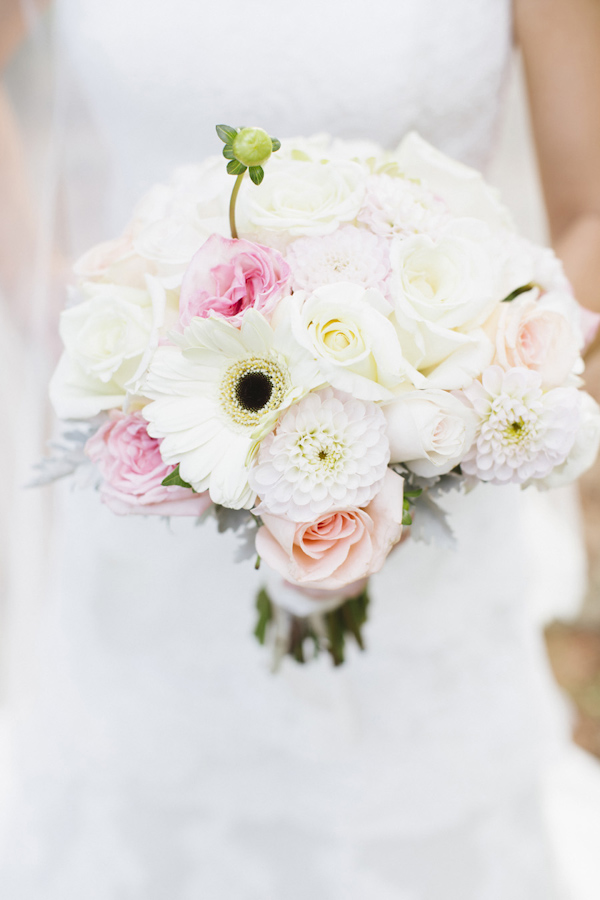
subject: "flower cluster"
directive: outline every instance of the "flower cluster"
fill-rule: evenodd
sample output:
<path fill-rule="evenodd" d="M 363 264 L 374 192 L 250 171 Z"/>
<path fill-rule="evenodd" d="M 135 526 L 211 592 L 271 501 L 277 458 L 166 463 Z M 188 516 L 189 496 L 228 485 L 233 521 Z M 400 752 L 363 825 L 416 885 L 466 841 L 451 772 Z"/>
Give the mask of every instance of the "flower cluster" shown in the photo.
<path fill-rule="evenodd" d="M 478 173 L 442 155 L 413 133 L 394 152 L 317 137 L 284 143 L 263 176 L 236 182 L 238 238 L 229 237 L 229 179 L 216 159 L 178 171 L 169 185 L 155 186 L 141 202 L 122 237 L 91 249 L 75 266 L 77 281 L 59 326 L 65 349 L 50 387 L 58 416 L 99 422 L 86 451 L 99 472 L 101 498 L 116 512 L 195 516 L 215 507 L 237 510 L 255 523 L 256 554 L 293 588 L 304 587 L 314 609 L 324 602 L 329 611 L 382 565 L 419 509 L 419 495 L 450 474 L 474 481 L 546 486 L 572 481 L 593 461 L 600 439 L 600 409 L 582 389 L 582 350 L 592 322 L 576 301 L 555 254 L 518 237 L 503 206 Z M 227 160 L 257 150 L 243 131 L 222 128 Z M 278 144 L 260 132 L 266 146 L 265 161 Z"/>

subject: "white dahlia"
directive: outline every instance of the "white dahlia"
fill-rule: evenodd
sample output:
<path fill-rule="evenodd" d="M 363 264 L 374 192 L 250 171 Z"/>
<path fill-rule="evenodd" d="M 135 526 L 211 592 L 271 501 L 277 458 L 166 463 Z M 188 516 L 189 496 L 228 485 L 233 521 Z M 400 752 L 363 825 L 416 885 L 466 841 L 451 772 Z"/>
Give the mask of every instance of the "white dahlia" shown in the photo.
<path fill-rule="evenodd" d="M 580 422 L 580 392 L 573 388 L 557 388 L 544 393 L 540 374 L 524 368 L 513 368 L 505 372 L 498 366 L 491 366 L 484 371 L 481 382 L 473 382 L 464 392 L 480 418 L 476 439 L 461 465 L 465 473 L 496 484 L 522 483 L 530 479 L 544 478 L 556 467 L 565 461 L 573 445 Z"/>
<path fill-rule="evenodd" d="M 304 237 L 293 242 L 287 250 L 286 259 L 292 271 L 292 289 L 310 292 L 324 285 L 342 281 L 379 289 L 382 293 L 386 292 L 384 283 L 390 271 L 389 242 L 365 229 L 346 225 L 330 235 L 319 237 Z"/>
<path fill-rule="evenodd" d="M 276 430 L 265 438 L 260 447 L 257 463 L 249 475 L 250 484 L 262 501 L 257 511 L 285 517 L 297 522 L 312 521 L 321 515 L 335 509 L 366 506 L 381 488 L 390 456 L 389 444 L 386 433 L 386 420 L 381 410 L 374 402 L 358 400 L 347 394 L 328 388 L 305 397 L 286 412 L 279 422 Z"/>
<path fill-rule="evenodd" d="M 166 463 L 178 464 L 181 477 L 199 492 L 209 489 L 213 502 L 232 508 L 251 508 L 256 497 L 248 482 L 248 471 L 260 441 L 273 427 L 281 411 L 321 383 L 315 364 L 291 337 L 286 322 L 274 331 L 259 312 L 250 308 L 245 314 L 239 329 L 224 320 L 215 318 L 194 318 L 182 335 L 172 335 L 179 345 L 160 347 L 154 356 L 142 393 L 154 401 L 144 408 L 143 413 L 149 423 L 148 431 L 151 436 L 162 439 L 161 454 Z"/>

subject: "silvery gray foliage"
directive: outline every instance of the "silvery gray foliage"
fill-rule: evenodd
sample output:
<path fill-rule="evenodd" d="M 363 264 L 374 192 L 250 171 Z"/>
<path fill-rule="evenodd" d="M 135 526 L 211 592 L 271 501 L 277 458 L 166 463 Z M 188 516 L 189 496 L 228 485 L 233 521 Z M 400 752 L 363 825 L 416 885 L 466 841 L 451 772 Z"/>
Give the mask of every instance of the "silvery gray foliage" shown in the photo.
<path fill-rule="evenodd" d="M 431 491 L 424 491 L 422 495 L 417 499 L 413 514 L 413 522 L 411 526 L 411 537 L 415 540 L 429 544 L 433 542 L 441 547 L 456 547 L 456 538 L 448 520 L 448 514 L 431 496 Z"/>
<path fill-rule="evenodd" d="M 393 465 L 393 470 L 404 477 L 407 490 L 421 489 L 422 493 L 415 501 L 411 512 L 413 519 L 410 536 L 415 540 L 444 547 L 455 547 L 456 539 L 449 521 L 449 515 L 438 502 L 442 497 L 455 490 L 466 492 L 472 488 L 473 479 L 456 470 L 441 476 L 425 478 L 416 475 L 403 465 Z"/>
<path fill-rule="evenodd" d="M 50 455 L 44 458 L 33 467 L 36 473 L 27 486 L 32 487 L 44 486 L 68 475 L 77 475 L 77 486 L 95 485 L 97 477 L 94 467 L 84 451 L 85 444 L 105 420 L 106 415 L 101 415 L 89 420 L 69 420 L 63 423 L 64 428 L 57 438 L 49 442 Z"/>
<path fill-rule="evenodd" d="M 232 530 L 236 535 L 238 543 L 234 558 L 236 563 L 254 557 L 256 553 L 255 544 L 256 534 L 260 523 L 249 510 L 241 509 L 231 509 L 217 504 L 209 508 L 208 515 L 212 514 L 216 519 L 219 533 Z"/>

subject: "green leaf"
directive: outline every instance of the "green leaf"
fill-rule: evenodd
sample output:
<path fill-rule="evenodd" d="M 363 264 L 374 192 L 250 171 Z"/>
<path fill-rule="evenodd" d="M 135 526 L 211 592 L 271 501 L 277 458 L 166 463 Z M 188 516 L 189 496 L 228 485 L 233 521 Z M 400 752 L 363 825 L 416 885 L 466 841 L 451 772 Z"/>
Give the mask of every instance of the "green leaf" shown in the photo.
<path fill-rule="evenodd" d="M 227 144 L 229 145 L 225 145 L 222 151 L 222 154 L 226 159 L 231 160 L 235 159 L 235 155 L 231 145 Z"/>
<path fill-rule="evenodd" d="M 403 511 L 402 520 L 402 525 L 404 526 L 408 526 L 408 527 L 412 525 L 412 518 L 409 512 L 405 510 Z"/>
<path fill-rule="evenodd" d="M 333 660 L 334 666 L 339 666 L 343 664 L 344 660 L 344 646 L 345 644 L 344 631 L 338 609 L 326 614 L 326 626 L 328 638 L 328 650 Z"/>
<path fill-rule="evenodd" d="M 255 185 L 259 185 L 262 181 L 264 177 L 264 169 L 260 166 L 251 166 L 249 169 L 250 178 Z"/>
<path fill-rule="evenodd" d="M 181 477 L 179 473 L 179 464 L 175 469 L 165 477 L 161 483 L 164 486 L 176 486 L 188 488 L 193 490 L 192 485 L 184 481 Z"/>
<path fill-rule="evenodd" d="M 230 143 L 234 139 L 238 132 L 238 130 L 234 127 L 221 124 L 222 125 L 216 125 L 216 131 L 219 138 L 225 143 Z"/>
<path fill-rule="evenodd" d="M 529 291 L 536 287 L 535 283 L 529 283 L 518 288 L 511 292 L 508 296 L 504 298 L 501 302 L 510 302 L 514 299 L 521 294 Z"/>
<path fill-rule="evenodd" d="M 273 152 L 277 152 L 280 148 L 281 147 L 281 143 L 278 139 L 274 138 L 272 138 L 272 150 Z"/>
<path fill-rule="evenodd" d="M 346 630 L 352 634 L 361 650 L 365 650 L 359 623 L 356 618 L 355 611 L 355 606 L 351 601 L 347 601 L 341 608 L 344 623 Z"/>
<path fill-rule="evenodd" d="M 234 175 L 238 175 L 242 174 L 246 171 L 247 167 L 245 166 L 236 159 L 232 159 L 227 166 L 227 173 Z"/>
<path fill-rule="evenodd" d="M 409 490 L 404 491 L 404 498 L 415 499 L 421 496 L 424 490 L 420 489 L 415 489 Z"/>
<path fill-rule="evenodd" d="M 266 638 L 267 627 L 273 616 L 272 602 L 264 588 L 258 592 L 256 599 L 256 608 L 259 614 L 257 623 L 255 628 L 254 633 L 260 644 L 264 645 Z"/>

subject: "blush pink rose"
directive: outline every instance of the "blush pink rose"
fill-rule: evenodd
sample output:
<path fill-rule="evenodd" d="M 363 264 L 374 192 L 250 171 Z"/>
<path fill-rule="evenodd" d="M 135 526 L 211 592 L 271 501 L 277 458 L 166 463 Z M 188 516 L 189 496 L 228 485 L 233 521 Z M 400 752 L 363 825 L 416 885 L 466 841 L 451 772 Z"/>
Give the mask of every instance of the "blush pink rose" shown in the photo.
<path fill-rule="evenodd" d="M 496 326 L 495 342 L 496 352 L 494 362 L 504 369 L 522 367 L 539 372 L 545 390 L 563 385 L 579 359 L 579 348 L 578 341 L 566 317 L 557 312 L 547 309 L 537 301 L 524 298 L 501 305 Z"/>
<path fill-rule="evenodd" d="M 259 311 L 268 318 L 281 298 L 289 293 L 290 268 L 279 251 L 242 239 L 229 239 L 213 233 L 193 257 L 183 279 L 180 297 L 180 323 L 186 326 L 194 316 L 205 318 L 212 312 L 226 318 L 233 324 L 238 324 L 245 310 L 252 307 Z"/>
<path fill-rule="evenodd" d="M 399 542 L 402 534 L 403 478 L 388 469 L 380 491 L 365 509 L 352 507 L 327 514 L 310 523 L 295 523 L 284 518 L 263 514 L 263 525 L 256 535 L 256 549 L 261 558 L 290 583 L 327 591 L 337 591 L 380 570 L 393 546 Z"/>
<path fill-rule="evenodd" d="M 100 488 L 101 499 L 114 512 L 121 515 L 132 514 L 175 516 L 199 516 L 212 504 L 208 492 L 194 493 L 191 489 L 174 486 L 164 486 L 160 483 L 173 470 L 173 466 L 165 464 L 160 454 L 160 441 L 149 436 L 147 429 L 147 423 L 140 413 L 126 414 L 114 409 L 108 421 L 88 440 L 85 450 L 90 459 L 97 465 L 104 480 Z"/>

